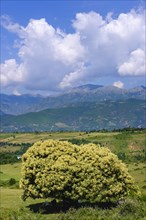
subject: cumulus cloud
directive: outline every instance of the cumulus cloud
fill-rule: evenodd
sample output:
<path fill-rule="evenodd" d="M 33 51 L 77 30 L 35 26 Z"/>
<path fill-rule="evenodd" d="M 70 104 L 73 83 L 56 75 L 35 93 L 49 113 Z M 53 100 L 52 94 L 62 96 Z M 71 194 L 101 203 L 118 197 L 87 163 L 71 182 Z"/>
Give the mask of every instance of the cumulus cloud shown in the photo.
<path fill-rule="evenodd" d="M 23 74 L 22 66 L 17 64 L 15 60 L 16 59 L 9 59 L 11 60 L 7 60 L 2 64 L 1 64 L 0 68 L 2 73 L 1 76 L 1 82 L 2 86 L 9 86 L 13 84 L 13 85 L 19 83 L 21 83 L 23 80 L 23 76 L 22 72 Z"/>
<path fill-rule="evenodd" d="M 124 83 L 120 81 L 116 81 L 118 82 L 114 82 L 113 85 L 114 86 L 119 88 L 123 88 L 124 87 Z"/>
<path fill-rule="evenodd" d="M 132 75 L 136 76 L 143 75 L 146 70 L 146 58 L 144 50 L 140 49 L 138 49 L 133 51 L 132 51 L 129 56 L 128 60 L 119 66 L 118 71 L 120 74 L 121 75 Z"/>
<path fill-rule="evenodd" d="M 84 83 L 103 77 L 110 76 L 127 76 L 137 76 L 145 74 L 145 25 L 144 12 L 143 10 L 139 11 L 132 10 L 128 13 L 121 13 L 117 18 L 113 18 L 111 12 L 104 18 L 99 14 L 92 11 L 88 13 L 77 13 L 75 19 L 71 22 L 75 33 L 66 33 L 58 28 L 56 29 L 43 18 L 39 20 L 31 19 L 25 28 L 20 25 L 12 22 L 7 16 L 3 16 L 2 21 L 3 27 L 9 31 L 17 33 L 20 40 L 19 41 L 18 56 L 21 63 L 17 63 L 15 59 L 7 60 L 1 65 L 2 86 L 5 87 L 12 86 L 16 87 L 17 83 L 27 89 L 34 90 L 46 90 L 51 91 Z M 114 82 L 116 86 L 124 86 L 118 82 Z"/>

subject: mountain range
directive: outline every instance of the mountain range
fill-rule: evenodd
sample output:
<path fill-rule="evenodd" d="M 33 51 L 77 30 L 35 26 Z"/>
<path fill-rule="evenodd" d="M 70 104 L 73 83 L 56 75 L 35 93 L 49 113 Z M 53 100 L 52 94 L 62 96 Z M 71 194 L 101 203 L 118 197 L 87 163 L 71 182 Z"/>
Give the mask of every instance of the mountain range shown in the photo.
<path fill-rule="evenodd" d="M 121 89 L 112 86 L 104 87 L 105 86 L 87 84 L 79 87 L 74 88 L 67 92 L 66 93 L 55 96 L 44 97 L 39 95 L 34 96 L 32 95 L 23 95 L 19 96 L 11 95 L 1 94 L 1 107 L 0 111 L 1 121 L 1 132 L 14 132 L 19 131 L 23 132 L 40 131 L 61 131 L 65 130 L 74 131 L 86 131 L 106 129 L 110 130 L 128 127 L 135 127 L 141 128 L 146 127 L 145 113 L 146 105 L 146 95 L 145 97 L 146 88 L 143 86 L 130 89 Z"/>
<path fill-rule="evenodd" d="M 143 100 L 146 99 L 146 90 L 144 86 L 137 87 L 130 89 L 122 89 L 112 86 L 105 86 L 88 84 L 86 85 L 80 86 L 72 89 L 67 92 L 66 93 L 55 96 L 51 96 L 45 97 L 38 95 L 33 95 L 27 94 L 18 96 L 14 95 L 12 95 L 0 94 L 0 99 L 1 103 L 0 110 L 0 115 L 4 114 L 17 115 L 24 114 L 30 112 L 36 112 L 50 108 L 56 108 L 65 107 L 69 106 L 73 104 L 88 102 L 93 102 L 100 103 L 101 101 L 112 100 L 124 100 L 133 98 L 134 99 L 139 99 Z"/>

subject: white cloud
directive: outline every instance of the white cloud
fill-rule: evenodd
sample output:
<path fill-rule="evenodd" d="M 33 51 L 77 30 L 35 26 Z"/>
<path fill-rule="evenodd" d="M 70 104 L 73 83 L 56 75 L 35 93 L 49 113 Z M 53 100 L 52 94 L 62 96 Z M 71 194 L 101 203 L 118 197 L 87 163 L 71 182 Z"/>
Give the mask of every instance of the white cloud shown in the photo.
<path fill-rule="evenodd" d="M 120 81 L 116 81 L 118 82 L 114 82 L 113 85 L 114 86 L 119 88 L 123 88 L 124 87 L 124 83 Z"/>
<path fill-rule="evenodd" d="M 78 13 L 76 14 L 76 18 L 73 22 L 73 26 L 80 34 L 81 32 L 88 36 L 93 34 L 92 30 L 93 31 L 97 31 L 93 33 L 96 33 L 94 34 L 98 33 L 99 28 L 101 28 L 105 23 L 105 22 L 100 14 L 97 13 L 93 11 L 92 11 L 88 13 Z"/>
<path fill-rule="evenodd" d="M 14 23 L 10 18 L 8 15 L 2 15 L 1 18 L 1 25 L 6 29 L 11 32 L 13 32 L 19 34 L 19 36 L 23 35 L 24 32 L 23 31 L 24 28 L 20 25 L 18 23 Z"/>
<path fill-rule="evenodd" d="M 34 90 L 48 90 L 52 91 L 69 86 L 73 86 L 82 82 L 95 81 L 98 77 L 113 76 L 124 76 L 128 75 L 133 76 L 145 75 L 144 68 L 145 27 L 144 12 L 143 10 L 137 12 L 133 10 L 128 13 L 121 13 L 117 18 L 113 19 L 110 11 L 104 20 L 102 16 L 95 12 L 81 13 L 76 14 L 76 17 L 72 24 L 74 28 L 74 33 L 65 33 L 60 28 L 56 29 L 46 22 L 44 18 L 37 20 L 31 19 L 26 27 L 23 27 L 18 24 L 13 23 L 8 17 L 4 16 L 2 19 L 2 25 L 9 31 L 17 33 L 20 38 L 18 52 L 18 56 L 21 61 L 17 64 L 15 59 L 7 60 L 1 65 L 2 85 L 4 87 L 14 87 L 18 84 L 27 89 Z"/>
<path fill-rule="evenodd" d="M 17 64 L 15 60 L 16 59 L 9 59 L 11 60 L 6 60 L 5 63 L 4 63 L 0 65 L 1 73 L 2 73 L 1 76 L 1 82 L 2 86 L 11 86 L 12 84 L 14 85 L 18 83 L 21 83 L 23 80 L 22 70 L 22 66 Z"/>
<path fill-rule="evenodd" d="M 82 83 L 83 80 L 82 80 L 86 74 L 86 68 L 84 67 L 84 63 L 79 63 L 77 70 L 73 71 L 75 72 L 70 72 L 70 73 L 65 75 L 63 79 L 60 83 L 61 84 L 59 84 L 61 88 L 72 87 L 73 84 L 74 86 L 74 82 L 78 82 L 79 84 Z M 80 81 L 81 79 L 81 83 Z"/>
<path fill-rule="evenodd" d="M 20 96 L 22 94 L 16 89 L 14 89 L 13 94 L 17 96 Z"/>
<path fill-rule="evenodd" d="M 119 66 L 118 71 L 120 75 L 133 75 L 137 76 L 142 75 L 145 73 L 146 69 L 146 58 L 144 50 L 140 49 L 136 49 L 138 50 L 135 50 L 131 52 L 128 60 Z"/>
<path fill-rule="evenodd" d="M 109 13 L 105 20 L 98 14 L 94 12 L 86 13 L 80 13 L 76 15 L 76 20 L 74 20 L 73 25 L 76 29 L 76 31 L 80 36 L 80 41 L 85 49 L 86 53 L 86 57 L 83 61 L 82 66 L 82 70 L 74 71 L 64 77 L 64 81 L 68 84 L 73 84 L 73 82 L 89 80 L 93 79 L 93 81 L 99 77 L 121 75 L 117 70 L 117 66 L 120 66 L 124 61 L 129 59 L 128 56 L 130 52 L 136 50 L 138 46 L 140 49 L 144 51 L 145 43 L 145 27 L 144 12 L 138 12 L 132 11 L 126 14 L 120 14 L 117 19 L 112 19 L 112 15 L 113 14 Z M 137 68 L 142 68 L 140 62 L 137 63 Z M 136 75 L 134 72 L 130 75 Z M 141 72 L 141 75 L 144 75 L 144 72 Z"/>

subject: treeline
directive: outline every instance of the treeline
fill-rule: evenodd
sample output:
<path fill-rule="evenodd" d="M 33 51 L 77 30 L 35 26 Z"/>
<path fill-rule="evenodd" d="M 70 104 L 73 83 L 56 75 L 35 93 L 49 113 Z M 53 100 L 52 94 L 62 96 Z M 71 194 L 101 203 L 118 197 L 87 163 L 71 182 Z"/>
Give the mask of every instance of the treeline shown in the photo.
<path fill-rule="evenodd" d="M 20 149 L 14 152 L 0 152 L 0 164 L 4 164 L 13 163 L 19 162 L 21 157 L 27 150 L 32 144 L 30 143 L 12 143 L 4 142 L 0 142 L 0 146 L 6 147 L 9 146 L 13 147 L 18 146 L 20 146 Z"/>
<path fill-rule="evenodd" d="M 28 147 L 32 145 L 31 143 L 22 143 L 24 142 L 20 143 L 16 143 L 6 142 L 0 142 L 0 146 L 17 146 Z"/>
<path fill-rule="evenodd" d="M 132 155 L 132 153 L 118 152 L 117 155 L 119 159 L 127 163 L 132 162 L 136 163 L 137 162 L 146 162 L 146 150 L 143 150 L 136 153 L 137 154 Z"/>
<path fill-rule="evenodd" d="M 73 144 L 79 145 L 91 143 L 91 142 L 98 145 L 102 146 L 102 143 L 98 141 L 93 140 L 92 142 L 92 140 L 88 140 L 83 138 L 80 139 L 74 138 L 70 139 L 64 139 L 64 140 L 69 142 Z M 62 138 L 61 140 L 63 140 Z"/>
<path fill-rule="evenodd" d="M 146 130 L 146 128 L 140 128 L 128 127 L 124 127 L 126 128 L 122 128 L 110 130 L 105 129 L 97 130 L 85 131 L 86 133 L 101 132 L 105 133 L 108 132 L 127 132 L 125 131 L 130 132 L 134 133 L 132 132 L 142 131 Z"/>
<path fill-rule="evenodd" d="M 0 155 L 0 164 L 4 164 L 15 163 L 19 161 L 19 159 L 18 159 L 16 154 L 13 152 L 8 153 L 10 152 L 1 152 Z"/>
<path fill-rule="evenodd" d="M 146 127 L 129 127 L 131 126 L 127 127 L 114 129 L 99 129 L 83 130 L 78 130 L 79 133 L 80 132 L 90 133 L 95 132 L 104 132 L 102 133 L 111 132 L 117 132 L 130 131 L 134 132 L 135 131 L 142 131 L 146 130 Z M 46 130 L 41 131 L 37 130 L 35 131 L 14 131 L 13 134 L 14 134 L 14 138 L 15 138 L 15 134 L 26 134 L 30 133 L 30 134 L 32 133 L 38 135 L 42 133 L 51 133 L 50 131 Z M 62 133 L 70 132 L 70 133 L 74 132 L 78 132 L 77 131 L 69 130 L 61 130 L 57 129 L 59 130 L 53 131 L 53 133 L 57 132 Z M 7 133 L 13 133 L 11 132 L 6 132 Z M 2 133 L 6 133 L 4 132 L 2 132 Z"/>

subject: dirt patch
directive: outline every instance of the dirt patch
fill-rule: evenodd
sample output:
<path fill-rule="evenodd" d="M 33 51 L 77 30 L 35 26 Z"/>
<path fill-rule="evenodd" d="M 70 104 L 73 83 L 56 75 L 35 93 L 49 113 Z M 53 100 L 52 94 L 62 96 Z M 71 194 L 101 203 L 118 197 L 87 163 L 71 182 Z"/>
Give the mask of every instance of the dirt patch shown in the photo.
<path fill-rule="evenodd" d="M 129 146 L 128 144 L 128 149 L 132 151 L 138 151 L 144 149 L 142 147 L 134 144 L 130 144 Z"/>

